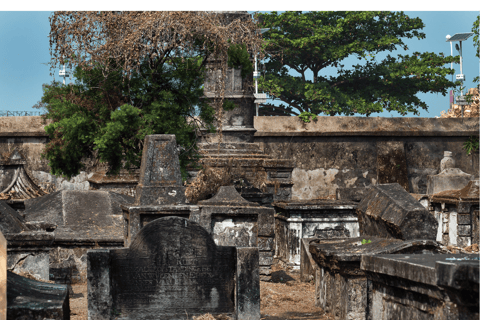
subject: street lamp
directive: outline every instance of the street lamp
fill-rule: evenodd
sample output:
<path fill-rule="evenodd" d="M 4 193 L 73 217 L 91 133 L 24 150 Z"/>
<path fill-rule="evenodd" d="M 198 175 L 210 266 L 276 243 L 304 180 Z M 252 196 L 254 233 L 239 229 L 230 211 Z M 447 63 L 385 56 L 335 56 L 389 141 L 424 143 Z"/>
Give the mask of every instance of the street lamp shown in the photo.
<path fill-rule="evenodd" d="M 452 109 L 453 102 L 454 102 L 453 94 L 453 90 L 450 90 L 450 109 Z M 451 52 L 451 56 L 453 56 L 453 46 L 452 42 L 450 42 Z M 447 42 L 451 37 L 450 35 L 447 35 L 446 38 Z M 453 70 L 453 62 L 451 62 L 451 70 Z M 452 83 L 453 81 L 453 73 L 452 75 Z"/>
<path fill-rule="evenodd" d="M 463 68 L 462 45 L 462 41 L 466 40 L 474 34 L 470 32 L 468 33 L 458 33 L 451 37 L 449 36 L 448 35 L 446 41 L 451 43 L 451 47 L 452 46 L 452 42 L 459 42 L 459 44 L 455 44 L 455 46 L 460 55 L 460 74 L 456 74 L 456 80 L 460 80 L 462 83 L 460 90 L 460 97 L 457 97 L 457 104 L 461 105 L 461 108 L 462 118 L 463 116 L 464 105 L 467 103 L 463 97 L 463 83 L 465 80 L 465 76 L 463 73 Z"/>
<path fill-rule="evenodd" d="M 266 93 L 263 93 L 259 94 L 258 91 L 258 79 L 260 76 L 260 72 L 257 71 L 257 56 L 255 52 L 254 63 L 255 61 L 255 69 L 253 73 L 253 77 L 255 80 L 255 91 L 254 95 L 256 99 L 254 102 L 256 105 L 256 116 L 258 116 L 259 106 L 260 103 L 266 103 Z M 256 30 L 261 34 L 262 34 L 266 32 L 271 29 L 269 28 L 261 28 Z"/>
<path fill-rule="evenodd" d="M 68 78 L 70 74 L 69 75 L 69 71 L 65 69 L 65 65 L 63 65 L 63 70 L 59 70 L 59 76 L 62 77 L 63 77 L 63 83 L 65 86 L 66 82 L 66 78 Z"/>

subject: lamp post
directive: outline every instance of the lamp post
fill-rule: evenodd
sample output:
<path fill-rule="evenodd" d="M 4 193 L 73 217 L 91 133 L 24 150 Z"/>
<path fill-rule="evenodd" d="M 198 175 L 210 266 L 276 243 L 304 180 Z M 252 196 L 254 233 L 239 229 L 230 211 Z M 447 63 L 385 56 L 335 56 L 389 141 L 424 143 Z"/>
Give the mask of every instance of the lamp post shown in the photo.
<path fill-rule="evenodd" d="M 65 65 L 63 65 L 63 70 L 59 70 L 59 76 L 62 77 L 63 77 L 63 83 L 65 86 L 66 82 L 66 78 L 70 77 L 69 76 L 69 71 L 65 69 Z"/>
<path fill-rule="evenodd" d="M 255 91 L 254 95 L 256 99 L 254 102 L 256 105 L 256 116 L 258 116 L 259 106 L 260 103 L 266 103 L 266 94 L 264 93 L 259 94 L 258 91 L 258 78 L 260 77 L 260 73 L 257 70 L 257 56 L 255 52 L 254 62 L 255 68 L 255 69 L 253 73 L 253 77 L 255 80 Z M 257 30 L 261 35 L 271 29 L 269 28 L 264 28 L 260 29 L 257 29 Z"/>
<path fill-rule="evenodd" d="M 451 110 L 453 105 L 454 99 L 453 94 L 453 90 L 450 90 L 450 95 L 449 100 L 450 108 Z M 451 52 L 451 56 L 453 56 L 453 46 L 452 42 L 450 42 Z M 451 37 L 450 35 L 447 35 L 446 38 L 447 42 Z M 453 70 L 453 62 L 451 62 L 451 70 Z M 452 75 L 452 83 L 453 81 L 453 73 Z"/>
<path fill-rule="evenodd" d="M 458 33 L 451 37 L 447 36 L 447 40 L 446 41 L 451 43 L 452 46 L 452 42 L 459 42 L 459 44 L 455 44 L 455 46 L 460 55 L 460 74 L 456 74 L 456 80 L 460 80 L 462 83 L 460 90 L 460 96 L 456 98 L 457 102 L 463 101 L 462 102 L 457 104 L 461 105 L 461 113 L 463 118 L 464 104 L 465 106 L 465 104 L 463 96 L 463 83 L 465 80 L 465 76 L 463 73 L 463 67 L 462 46 L 462 41 L 466 40 L 474 34 L 471 32 L 467 33 Z"/>

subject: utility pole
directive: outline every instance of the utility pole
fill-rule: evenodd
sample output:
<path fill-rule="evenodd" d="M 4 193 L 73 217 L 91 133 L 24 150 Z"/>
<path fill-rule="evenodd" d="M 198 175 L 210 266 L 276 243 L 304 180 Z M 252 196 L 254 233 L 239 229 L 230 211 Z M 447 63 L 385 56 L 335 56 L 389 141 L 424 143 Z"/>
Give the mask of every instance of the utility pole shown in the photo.
<path fill-rule="evenodd" d="M 59 76 L 62 77 L 63 77 L 63 83 L 65 86 L 66 82 L 66 78 L 68 78 L 70 74 L 69 73 L 65 68 L 65 65 L 63 65 L 63 70 L 59 70 Z"/>

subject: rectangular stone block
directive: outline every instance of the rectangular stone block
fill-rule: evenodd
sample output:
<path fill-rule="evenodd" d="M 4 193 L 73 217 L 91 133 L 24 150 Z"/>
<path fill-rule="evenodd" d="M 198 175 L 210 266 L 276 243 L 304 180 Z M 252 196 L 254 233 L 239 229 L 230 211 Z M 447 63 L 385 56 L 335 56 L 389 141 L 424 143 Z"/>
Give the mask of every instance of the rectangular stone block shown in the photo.
<path fill-rule="evenodd" d="M 472 244 L 476 243 L 474 244 L 480 245 L 480 238 L 479 240 L 480 232 L 480 226 L 479 228 L 480 222 L 480 211 L 478 210 L 474 210 L 472 216 Z"/>
<path fill-rule="evenodd" d="M 0 233 L 0 320 L 6 320 L 7 310 L 7 242 L 1 231 Z"/>
<path fill-rule="evenodd" d="M 428 239 L 435 240 L 437 231 L 437 222 L 433 214 L 426 210 L 419 202 L 397 183 L 371 186 L 366 196 L 356 208 L 359 222 L 360 232 L 361 236 L 372 236 L 407 240 L 408 239 Z"/>
<path fill-rule="evenodd" d="M 471 236 L 471 225 L 458 225 L 458 230 L 457 235 L 460 236 Z"/>
<path fill-rule="evenodd" d="M 409 192 L 408 176 L 406 159 L 404 145 L 404 141 L 379 141 L 376 143 L 377 151 L 377 178 L 378 184 L 386 184 L 397 183 L 407 192 Z"/>
<path fill-rule="evenodd" d="M 258 216 L 258 236 L 273 237 L 274 235 L 275 220 L 274 216 L 275 212 L 273 208 L 263 209 L 262 211 Z"/>
<path fill-rule="evenodd" d="M 432 195 L 443 191 L 452 190 L 458 190 L 463 188 L 471 181 L 475 179 L 474 175 L 468 174 L 457 168 L 448 168 L 436 175 L 427 175 L 427 194 Z"/>
<path fill-rule="evenodd" d="M 258 248 L 237 248 L 237 263 L 236 267 L 237 277 L 237 283 L 236 287 L 237 301 L 236 309 L 237 319 L 254 320 L 260 320 L 260 277 L 258 260 L 259 262 L 259 255 Z"/>
<path fill-rule="evenodd" d="M 259 252 L 259 265 L 262 266 L 271 266 L 273 263 L 273 252 L 269 251 L 262 251 L 264 252 Z"/>
<path fill-rule="evenodd" d="M 470 214 L 458 214 L 457 217 L 457 223 L 460 225 L 471 225 L 471 218 Z"/>
<path fill-rule="evenodd" d="M 258 249 L 261 251 L 269 251 L 274 250 L 274 238 L 270 237 L 259 237 L 258 240 Z"/>
<path fill-rule="evenodd" d="M 113 311 L 112 306 L 112 297 L 110 275 L 110 250 L 106 249 L 97 249 L 87 251 L 87 285 L 88 307 L 88 319 L 93 320 L 110 319 Z"/>
<path fill-rule="evenodd" d="M 271 276 L 272 272 L 272 270 L 270 266 L 261 266 L 260 265 L 259 270 L 260 275 L 269 276 Z"/>

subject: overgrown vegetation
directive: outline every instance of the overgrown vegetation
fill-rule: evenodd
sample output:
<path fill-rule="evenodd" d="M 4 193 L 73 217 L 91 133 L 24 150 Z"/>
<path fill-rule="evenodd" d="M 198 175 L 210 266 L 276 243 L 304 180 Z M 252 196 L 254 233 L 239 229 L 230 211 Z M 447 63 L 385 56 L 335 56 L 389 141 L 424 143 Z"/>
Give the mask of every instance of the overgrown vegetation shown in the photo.
<path fill-rule="evenodd" d="M 55 12 L 50 18 L 51 71 L 65 63 L 74 69 L 75 84 L 66 86 L 56 82 L 45 86 L 42 101 L 38 106 L 49 111 L 44 117 L 54 122 L 46 127 L 50 139 L 43 156 L 48 159 L 53 174 L 72 177 L 85 167 L 81 159 L 92 157 L 107 164 L 109 173 L 116 173 L 122 168 L 139 167 L 143 146 L 143 138 L 148 134 L 175 134 L 180 150 L 180 161 L 183 178 L 186 179 L 186 166 L 197 159 L 196 144 L 196 131 L 201 124 L 213 130 L 213 123 L 221 123 L 216 117 L 221 116 L 223 108 L 227 110 L 234 108 L 235 104 L 224 101 L 226 64 L 243 69 L 241 73 L 250 72 L 252 64 L 248 57 L 256 48 L 260 48 L 260 38 L 255 32 L 256 27 L 250 16 L 209 12 Z M 202 98 L 204 78 L 209 65 L 221 71 L 215 85 L 218 99 L 210 100 L 208 106 Z"/>
<path fill-rule="evenodd" d="M 463 148 L 466 152 L 468 156 L 469 155 L 473 152 L 475 152 L 479 150 L 479 136 L 470 136 L 464 143 Z"/>

